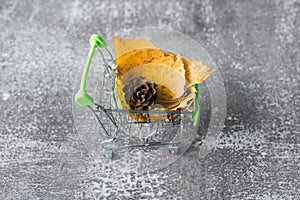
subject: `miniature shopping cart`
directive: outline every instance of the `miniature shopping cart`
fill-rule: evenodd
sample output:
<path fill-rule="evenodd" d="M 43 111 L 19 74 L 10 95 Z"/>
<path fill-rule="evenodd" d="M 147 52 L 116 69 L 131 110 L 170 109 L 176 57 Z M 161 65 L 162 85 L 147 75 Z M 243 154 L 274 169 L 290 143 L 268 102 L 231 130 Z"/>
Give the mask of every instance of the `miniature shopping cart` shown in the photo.
<path fill-rule="evenodd" d="M 163 110 L 131 110 L 123 109 L 117 95 L 115 83 L 115 74 L 114 70 L 115 64 L 115 59 L 107 47 L 105 41 L 97 34 L 91 36 L 90 41 L 91 48 L 87 59 L 82 77 L 79 91 L 75 94 L 75 101 L 78 105 L 88 107 L 97 120 L 106 139 L 103 142 L 104 156 L 106 157 L 113 158 L 114 152 L 123 149 L 158 149 L 162 147 L 166 147 L 169 149 L 169 153 L 175 155 L 181 152 L 182 137 L 175 140 L 165 140 L 166 133 L 178 132 L 183 133 L 188 130 L 188 126 L 193 127 L 197 126 L 199 115 L 199 102 L 198 85 L 194 85 L 197 91 L 193 103 L 186 109 L 177 111 Z M 86 87 L 88 72 L 96 49 L 98 50 L 102 61 L 101 66 L 103 68 L 103 72 L 99 78 L 99 80 L 96 94 L 97 96 L 97 100 L 87 93 Z M 120 136 L 123 133 L 130 137 L 139 134 L 143 135 L 143 142 L 137 143 L 121 144 L 116 142 Z M 138 117 L 139 114 L 143 114 L 146 116 L 156 115 L 160 119 L 153 122 L 147 118 L 146 122 L 139 122 Z M 163 116 L 169 116 L 170 120 L 166 121 Z M 151 138 L 155 138 L 158 134 L 159 135 L 154 142 Z M 136 115 L 136 119 L 128 115 Z M 178 116 L 173 118 L 174 115 Z"/>

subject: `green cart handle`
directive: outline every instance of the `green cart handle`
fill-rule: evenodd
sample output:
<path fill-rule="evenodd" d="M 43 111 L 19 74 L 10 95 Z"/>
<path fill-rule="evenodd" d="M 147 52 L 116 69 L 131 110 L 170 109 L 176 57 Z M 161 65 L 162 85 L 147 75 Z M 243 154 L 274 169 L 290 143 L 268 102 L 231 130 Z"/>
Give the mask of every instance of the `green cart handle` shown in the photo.
<path fill-rule="evenodd" d="M 83 73 L 82 75 L 80 87 L 79 91 L 76 93 L 75 97 L 75 101 L 78 105 L 82 106 L 86 106 L 94 104 L 94 99 L 87 93 L 86 88 L 86 82 L 91 62 L 96 48 L 105 48 L 106 46 L 106 44 L 102 37 L 96 34 L 93 34 L 90 38 L 90 40 L 89 40 L 91 47 L 88 56 Z"/>
<path fill-rule="evenodd" d="M 195 84 L 196 93 L 195 100 L 195 104 L 196 102 L 195 106 L 195 110 L 192 116 L 193 120 L 193 126 L 197 126 L 198 122 L 199 114 L 199 84 Z"/>

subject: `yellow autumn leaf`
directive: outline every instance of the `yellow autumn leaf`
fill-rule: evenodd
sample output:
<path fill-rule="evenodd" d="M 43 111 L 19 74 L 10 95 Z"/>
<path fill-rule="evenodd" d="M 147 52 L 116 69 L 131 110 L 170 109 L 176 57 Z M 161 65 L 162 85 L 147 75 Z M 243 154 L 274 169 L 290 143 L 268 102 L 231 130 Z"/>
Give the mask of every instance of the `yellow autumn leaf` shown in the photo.
<path fill-rule="evenodd" d="M 152 43 L 142 39 L 136 39 L 120 38 L 113 36 L 114 47 L 115 57 L 117 58 L 122 55 L 128 52 L 139 49 L 144 48 L 156 48 Z"/>
<path fill-rule="evenodd" d="M 187 60 L 183 58 L 182 60 L 184 64 L 185 71 L 185 75 L 187 82 L 186 87 L 189 87 L 195 84 L 198 84 L 203 82 L 216 70 L 214 69 L 209 67 L 202 63 L 198 61 L 192 60 Z"/>

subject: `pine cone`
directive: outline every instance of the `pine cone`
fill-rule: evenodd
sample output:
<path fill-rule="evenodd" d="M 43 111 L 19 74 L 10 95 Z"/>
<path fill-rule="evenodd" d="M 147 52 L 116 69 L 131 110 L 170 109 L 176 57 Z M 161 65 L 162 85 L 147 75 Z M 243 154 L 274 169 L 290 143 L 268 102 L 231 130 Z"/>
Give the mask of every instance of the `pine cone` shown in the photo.
<path fill-rule="evenodd" d="M 157 89 L 158 85 L 155 83 L 149 81 L 142 76 L 138 77 L 130 80 L 128 85 L 127 85 L 122 89 L 125 93 L 125 99 L 127 103 L 130 107 L 130 109 L 135 110 L 150 110 L 151 108 L 154 104 L 157 99 Z"/>

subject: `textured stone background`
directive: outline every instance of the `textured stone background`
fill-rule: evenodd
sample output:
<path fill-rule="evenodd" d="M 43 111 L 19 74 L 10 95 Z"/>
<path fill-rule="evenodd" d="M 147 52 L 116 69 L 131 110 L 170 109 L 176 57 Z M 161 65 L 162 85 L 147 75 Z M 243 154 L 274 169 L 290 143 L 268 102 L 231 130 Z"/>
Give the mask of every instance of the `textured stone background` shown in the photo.
<path fill-rule="evenodd" d="M 189 1 L 73 1 L 8 1 L 0 0 L 0 47 L 1 51 L 0 64 L 0 195 L 0 199 L 102 199 L 107 196 L 111 199 L 289 199 L 300 199 L 300 125 L 299 121 L 300 105 L 299 95 L 300 64 L 299 60 L 300 4 L 299 0 L 279 1 L 229 1 L 217 0 Z M 78 70 L 82 65 L 89 48 L 88 39 L 91 33 L 101 33 L 105 38 L 117 30 L 145 26 L 169 27 L 184 33 L 201 42 L 219 66 L 225 82 L 228 103 L 226 125 L 214 150 L 203 159 L 198 158 L 196 142 L 176 163 L 161 171 L 142 175 L 115 172 L 101 166 L 101 161 L 95 161 L 89 154 L 79 139 L 74 127 L 71 108 L 73 83 Z"/>

